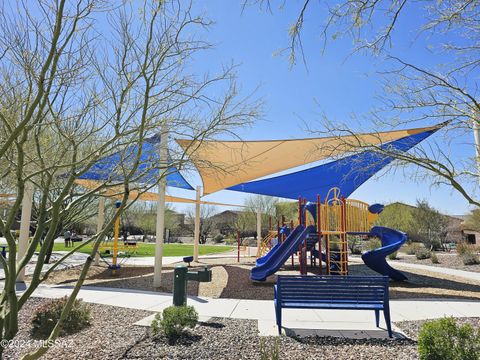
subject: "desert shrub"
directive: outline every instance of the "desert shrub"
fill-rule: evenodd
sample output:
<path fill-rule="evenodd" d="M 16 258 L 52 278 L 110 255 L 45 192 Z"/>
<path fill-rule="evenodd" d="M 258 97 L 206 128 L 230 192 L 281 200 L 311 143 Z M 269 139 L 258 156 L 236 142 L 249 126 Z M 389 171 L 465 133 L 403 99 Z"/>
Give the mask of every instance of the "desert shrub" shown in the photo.
<path fill-rule="evenodd" d="M 340 251 L 340 245 L 338 241 L 336 240 L 332 240 L 329 242 L 329 246 L 330 250 L 335 251 Z"/>
<path fill-rule="evenodd" d="M 422 247 L 420 244 L 416 243 L 411 243 L 409 244 L 404 246 L 403 248 L 405 252 L 409 255 L 415 255 L 415 254 L 417 251 L 418 250 L 422 248 Z"/>
<path fill-rule="evenodd" d="M 376 249 L 380 247 L 381 247 L 381 241 L 377 238 L 371 238 L 364 244 L 364 248 L 368 251 Z"/>
<path fill-rule="evenodd" d="M 198 314 L 193 306 L 171 306 L 164 309 L 162 314 L 158 313 L 156 314 L 154 319 L 151 324 L 151 330 L 154 336 L 163 331 L 167 338 L 172 340 L 180 336 L 184 332 L 185 328 L 194 328 L 198 320 Z"/>
<path fill-rule="evenodd" d="M 421 360 L 474 360 L 480 358 L 480 331 L 467 324 L 460 326 L 456 323 L 455 318 L 444 318 L 426 322 L 420 330 L 418 338 L 418 344 L 419 356 Z"/>
<path fill-rule="evenodd" d="M 362 251 L 361 250 L 361 241 L 359 237 L 357 236 L 349 236 L 348 239 L 348 247 L 350 250 L 351 254 L 360 255 Z"/>
<path fill-rule="evenodd" d="M 217 243 L 222 243 L 224 239 L 224 236 L 220 234 L 217 235 L 213 238 L 213 242 L 219 244 Z"/>
<path fill-rule="evenodd" d="M 473 253 L 473 254 L 478 253 L 478 249 L 475 245 L 464 243 L 466 242 L 461 242 L 463 243 L 458 243 L 456 246 L 456 250 L 458 255 L 468 254 Z"/>
<path fill-rule="evenodd" d="M 457 253 L 464 265 L 474 265 L 480 263 L 480 261 L 479 257 L 477 253 L 477 248 L 473 245 L 468 244 L 464 243 L 460 243 L 458 244 L 457 245 Z"/>
<path fill-rule="evenodd" d="M 237 244 L 237 239 L 235 238 L 228 238 L 224 239 L 225 244 L 229 245 L 233 245 Z"/>
<path fill-rule="evenodd" d="M 279 344 L 277 339 L 276 338 L 272 346 L 267 346 L 266 343 L 264 336 L 260 340 L 260 359 L 263 360 L 280 360 Z"/>
<path fill-rule="evenodd" d="M 433 252 L 431 255 L 431 259 L 430 257 L 432 263 L 435 264 L 439 264 L 439 260 L 436 254 L 436 253 Z"/>
<path fill-rule="evenodd" d="M 480 260 L 478 255 L 474 253 L 468 253 L 468 252 L 461 255 L 460 256 L 462 261 L 464 265 L 475 265 L 480 263 Z"/>
<path fill-rule="evenodd" d="M 362 253 L 361 247 L 360 246 L 356 246 L 352 248 L 351 249 L 351 254 L 354 255 L 361 255 Z"/>
<path fill-rule="evenodd" d="M 66 296 L 62 298 L 52 300 L 44 304 L 37 308 L 31 322 L 32 324 L 32 335 L 35 337 L 44 338 L 48 337 L 60 318 L 61 313 L 68 299 Z M 72 334 L 88 326 L 91 320 L 90 307 L 80 299 L 76 299 L 68 315 L 63 323 L 62 329 L 59 335 Z"/>
<path fill-rule="evenodd" d="M 419 248 L 415 253 L 416 258 L 419 260 L 427 259 L 431 257 L 431 251 L 425 248 Z"/>
<path fill-rule="evenodd" d="M 397 252 L 394 252 L 390 254 L 389 253 L 388 258 L 390 260 L 396 260 L 397 258 Z"/>

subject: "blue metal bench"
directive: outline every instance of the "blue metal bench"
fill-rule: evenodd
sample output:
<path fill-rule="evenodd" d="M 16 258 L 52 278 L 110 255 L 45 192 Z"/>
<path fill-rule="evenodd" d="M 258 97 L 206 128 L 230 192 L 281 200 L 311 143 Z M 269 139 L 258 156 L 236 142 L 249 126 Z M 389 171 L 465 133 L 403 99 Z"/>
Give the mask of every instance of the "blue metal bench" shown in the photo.
<path fill-rule="evenodd" d="M 3 256 L 4 259 L 7 259 L 7 249 L 8 245 L 0 245 L 1 251 L 0 250 L 0 255 Z"/>
<path fill-rule="evenodd" d="M 277 283 L 274 287 L 274 301 L 277 325 L 280 334 L 282 325 L 282 308 L 313 309 L 334 309 L 357 310 L 371 310 L 375 311 L 376 326 L 379 327 L 380 310 L 383 311 L 389 337 L 392 337 L 389 304 L 389 278 L 385 276 L 339 276 L 335 275 L 311 276 L 281 276 L 277 276 Z"/>

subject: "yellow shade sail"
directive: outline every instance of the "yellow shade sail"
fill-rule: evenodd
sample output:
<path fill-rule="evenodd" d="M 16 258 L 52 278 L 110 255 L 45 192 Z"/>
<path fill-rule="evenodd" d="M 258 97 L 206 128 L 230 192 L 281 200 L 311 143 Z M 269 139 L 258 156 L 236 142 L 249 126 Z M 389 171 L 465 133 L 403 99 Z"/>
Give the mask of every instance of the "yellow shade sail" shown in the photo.
<path fill-rule="evenodd" d="M 204 185 L 204 194 L 209 194 L 242 183 L 256 179 L 282 171 L 324 159 L 354 150 L 356 148 L 384 144 L 401 138 L 437 128 L 438 126 L 431 127 L 353 135 L 328 137 L 287 140 L 253 141 L 205 141 L 181 139 L 176 140 L 197 167 Z"/>
<path fill-rule="evenodd" d="M 129 193 L 129 200 L 157 201 L 158 201 L 158 193 L 150 192 L 140 192 L 136 190 L 131 190 Z M 106 197 L 110 197 L 119 199 L 123 199 L 123 191 L 121 187 L 109 187 L 111 188 L 102 189 L 101 194 Z M 85 188 L 93 190 L 98 188 L 104 183 L 93 180 L 76 179 L 75 183 Z M 195 204 L 197 200 L 192 199 L 166 195 L 166 202 L 177 203 L 188 203 Z M 206 205 L 226 206 L 241 207 L 245 206 L 239 205 L 229 204 L 207 201 L 201 200 L 199 204 Z"/>

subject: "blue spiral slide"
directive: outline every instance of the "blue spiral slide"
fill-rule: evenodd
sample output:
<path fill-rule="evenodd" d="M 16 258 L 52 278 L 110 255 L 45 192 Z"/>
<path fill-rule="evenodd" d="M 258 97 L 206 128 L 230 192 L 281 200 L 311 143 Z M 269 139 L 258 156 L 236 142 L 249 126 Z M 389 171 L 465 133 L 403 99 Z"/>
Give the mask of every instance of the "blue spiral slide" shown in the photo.
<path fill-rule="evenodd" d="M 258 265 L 251 270 L 250 279 L 257 281 L 265 281 L 267 277 L 275 273 L 288 259 L 291 255 L 298 251 L 299 246 L 309 233 L 316 233 L 316 225 L 311 225 L 305 228 L 305 225 L 298 225 L 290 234 L 283 243 L 277 245 L 267 254 L 263 257 L 258 259 L 256 263 Z"/>
<path fill-rule="evenodd" d="M 407 235 L 400 231 L 385 227 L 375 226 L 370 230 L 370 235 L 375 236 L 381 239 L 381 247 L 364 253 L 361 258 L 367 266 L 373 270 L 383 275 L 389 276 L 392 280 L 401 281 L 407 280 L 407 277 L 401 272 L 393 268 L 387 263 L 386 258 L 389 254 L 396 252 L 407 240 Z"/>

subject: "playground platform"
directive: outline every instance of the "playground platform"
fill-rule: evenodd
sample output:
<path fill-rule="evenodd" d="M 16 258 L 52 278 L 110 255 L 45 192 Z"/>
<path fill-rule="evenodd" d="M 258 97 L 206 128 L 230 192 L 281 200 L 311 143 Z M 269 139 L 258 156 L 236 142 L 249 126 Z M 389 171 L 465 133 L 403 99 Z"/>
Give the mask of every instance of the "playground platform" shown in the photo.
<path fill-rule="evenodd" d="M 312 310 L 306 310 L 286 309 L 284 313 L 284 324 L 287 333 L 302 335 L 336 336 L 350 338 L 386 338 L 385 324 L 381 321 L 379 330 L 374 324 L 374 315 L 372 311 Z M 213 317 L 257 320 L 260 336 L 277 336 L 273 300 L 215 299 L 211 298 L 190 296 L 187 303 L 194 306 L 198 312 L 201 322 Z M 475 301 L 432 299 L 417 299 L 413 300 L 390 300 L 392 321 L 419 320 L 438 318 L 445 316 L 464 317 L 480 317 L 480 302 Z M 84 286 L 77 297 L 87 302 L 155 312 L 159 312 L 172 304 L 172 294 L 143 291 Z M 34 296 L 45 298 L 56 298 L 71 294 L 72 286 L 54 286 L 42 285 L 35 291 Z M 154 314 L 140 321 L 137 325 L 149 326 Z M 403 333 L 394 327 L 395 337 L 399 338 L 403 337 Z"/>

